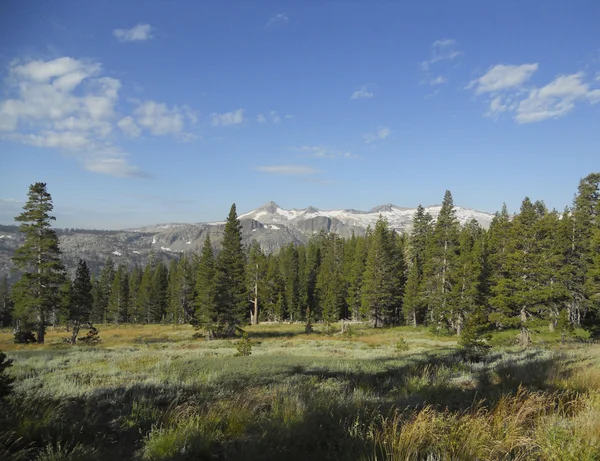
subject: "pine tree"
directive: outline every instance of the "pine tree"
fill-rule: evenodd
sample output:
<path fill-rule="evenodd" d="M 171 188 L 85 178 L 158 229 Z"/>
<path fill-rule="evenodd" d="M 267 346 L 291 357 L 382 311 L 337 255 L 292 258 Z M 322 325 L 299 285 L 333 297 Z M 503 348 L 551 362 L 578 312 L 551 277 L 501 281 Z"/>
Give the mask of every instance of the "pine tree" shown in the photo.
<path fill-rule="evenodd" d="M 100 273 L 98 281 L 98 289 L 96 301 L 94 307 L 93 320 L 97 323 L 106 323 L 108 320 L 108 307 L 113 283 L 115 278 L 116 272 L 114 261 L 109 255 Z"/>
<path fill-rule="evenodd" d="M 276 321 L 280 322 L 285 318 L 286 314 L 287 301 L 285 295 L 285 284 L 280 269 L 280 265 L 277 257 L 273 255 L 269 255 L 267 259 L 267 266 L 264 289 L 264 301 L 263 306 L 264 316 L 271 321 Z"/>
<path fill-rule="evenodd" d="M 352 264 L 349 270 L 348 281 L 348 288 L 346 302 L 351 315 L 354 320 L 358 320 L 361 319 L 361 307 L 362 297 L 363 279 L 367 257 L 366 237 L 358 237 L 355 244 L 354 253 L 352 259 Z"/>
<path fill-rule="evenodd" d="M 266 272 L 266 259 L 258 242 L 254 242 L 251 247 L 249 253 L 246 271 L 247 282 L 247 291 L 249 295 L 251 307 L 251 316 L 252 324 L 259 324 L 259 306 L 264 300 L 265 289 L 264 287 Z"/>
<path fill-rule="evenodd" d="M 170 265 L 169 272 L 169 320 L 175 324 L 185 323 L 189 322 L 193 313 L 195 301 L 195 279 L 193 263 L 191 257 L 183 255 L 179 260 L 173 260 Z"/>
<path fill-rule="evenodd" d="M 143 273 L 139 266 L 135 265 L 132 270 L 129 277 L 129 303 L 129 322 L 136 323 L 143 321 L 144 316 L 144 312 L 139 310 L 140 304 L 139 299 L 140 293 L 140 287 Z"/>
<path fill-rule="evenodd" d="M 387 324 L 397 323 L 401 309 L 403 289 L 400 274 L 402 270 L 398 268 L 399 256 L 395 242 L 385 218 L 380 217 L 376 225 L 368 246 L 368 253 L 364 275 L 364 280 L 362 290 L 362 309 L 368 313 L 374 327 L 381 327 Z"/>
<path fill-rule="evenodd" d="M 156 267 L 153 256 L 150 259 L 144 268 L 139 288 L 139 292 L 137 298 L 137 305 L 136 310 L 138 314 L 143 320 L 146 323 L 152 323 L 153 319 L 154 306 L 155 302 L 155 295 L 153 281 L 153 277 Z"/>
<path fill-rule="evenodd" d="M 286 310 L 289 316 L 290 320 L 299 320 L 302 316 L 302 312 L 300 294 L 299 265 L 298 252 L 296 246 L 291 243 L 281 251 L 279 256 L 281 267 L 281 271 L 284 281 L 286 293 L 287 308 Z"/>
<path fill-rule="evenodd" d="M 432 326 L 439 330 L 447 328 L 456 330 L 454 308 L 452 296 L 453 289 L 456 282 L 456 272 L 459 250 L 459 224 L 455 214 L 452 196 L 450 191 L 446 191 L 440 212 L 435 223 L 433 234 L 428 246 L 424 271 L 424 284 L 428 302 L 429 315 Z"/>
<path fill-rule="evenodd" d="M 43 344 L 47 322 L 60 304 L 60 287 L 65 279 L 65 270 L 60 258 L 61 253 L 58 238 L 50 224 L 55 218 L 49 214 L 53 211 L 52 196 L 47 192 L 45 183 L 38 182 L 30 186 L 27 203 L 23 207 L 24 211 L 14 219 L 20 223 L 19 229 L 25 236 L 25 243 L 16 250 L 12 259 L 15 265 L 22 273 L 20 280 L 16 283 L 13 289 L 16 317 L 25 323 L 31 322 L 35 324 L 37 332 L 37 341 Z"/>
<path fill-rule="evenodd" d="M 123 265 L 119 265 L 112 283 L 110 292 L 110 296 L 107 308 L 107 316 L 108 320 L 116 324 L 127 322 L 128 318 L 129 302 L 129 276 L 127 268 Z"/>
<path fill-rule="evenodd" d="M 600 173 L 593 173 L 580 180 L 577 194 L 574 200 L 572 214 L 573 218 L 572 241 L 573 264 L 571 278 L 572 282 L 570 315 L 573 322 L 578 325 L 586 314 L 595 304 L 591 299 L 594 295 L 595 290 L 593 280 L 589 280 L 590 271 L 594 266 L 594 259 L 597 255 L 592 249 L 595 231 L 600 227 Z"/>
<path fill-rule="evenodd" d="M 169 280 L 169 275 L 167 266 L 160 260 L 156 265 L 155 269 L 153 273 L 151 282 L 152 286 L 151 290 L 152 298 L 150 305 L 150 314 L 151 322 L 161 322 L 165 318 L 169 300 L 168 284 Z"/>
<path fill-rule="evenodd" d="M 90 317 L 92 313 L 93 301 L 93 288 L 90 276 L 90 272 L 86 262 L 82 259 L 79 259 L 72 287 L 69 320 L 73 323 L 80 323 L 90 321 Z"/>
<path fill-rule="evenodd" d="M 317 280 L 317 288 L 321 302 L 321 318 L 325 323 L 327 333 L 330 333 L 330 324 L 337 321 L 341 318 L 344 318 L 347 311 L 345 300 L 346 296 L 346 288 L 343 278 L 342 270 L 343 252 L 343 242 L 336 234 L 329 234 L 326 239 L 325 244 L 323 258 Z"/>
<path fill-rule="evenodd" d="M 233 204 L 227 217 L 222 244 L 222 248 L 216 259 L 215 283 L 217 322 L 215 326 L 215 335 L 220 336 L 233 336 L 241 327 L 245 320 L 248 302 L 246 294 L 245 277 L 245 257 L 242 244 L 241 225 L 237 216 L 235 203 Z"/>
<path fill-rule="evenodd" d="M 195 302 L 195 312 L 194 317 L 191 322 L 197 328 L 202 328 L 206 331 L 209 338 L 214 338 L 218 320 L 216 309 L 215 294 L 215 264 L 212 246 L 209 235 L 207 233 L 202 249 L 196 273 L 196 282 L 195 289 L 196 293 Z"/>
<path fill-rule="evenodd" d="M 14 304 L 11 295 L 10 289 L 8 283 L 8 278 L 5 276 L 0 279 L 0 326 L 5 327 L 9 326 L 13 323 L 13 318 Z"/>
<path fill-rule="evenodd" d="M 425 212 L 425 209 L 419 204 L 413 220 L 413 225 L 408 247 L 408 275 L 403 300 L 403 309 L 405 318 L 415 327 L 420 323 L 425 321 L 426 300 L 421 291 L 423 287 L 423 281 L 427 250 L 433 232 L 432 219 L 431 215 Z"/>
<path fill-rule="evenodd" d="M 461 230 L 459 239 L 460 253 L 457 263 L 457 275 L 453 295 L 453 302 L 455 306 L 453 323 L 455 327 L 457 335 L 461 335 L 466 319 L 484 311 L 483 307 L 484 301 L 485 254 L 484 241 L 484 231 L 475 220 L 471 220 Z"/>

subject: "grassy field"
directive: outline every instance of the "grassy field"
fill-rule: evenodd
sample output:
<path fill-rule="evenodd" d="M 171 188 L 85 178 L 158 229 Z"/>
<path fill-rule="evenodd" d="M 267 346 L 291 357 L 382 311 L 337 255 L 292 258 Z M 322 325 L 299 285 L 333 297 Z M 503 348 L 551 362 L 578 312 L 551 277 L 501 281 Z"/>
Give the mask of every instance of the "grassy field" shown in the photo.
<path fill-rule="evenodd" d="M 462 460 L 486 459 L 600 460 L 600 346 L 581 343 L 560 344 L 559 337 L 542 332 L 533 335 L 534 345 L 524 350 L 512 345 L 516 332 L 505 332 L 492 339 L 495 346 L 487 359 L 479 363 L 466 363 L 456 351 L 456 339 L 408 327 L 377 330 L 354 324 L 349 334 L 326 336 L 317 324 L 315 333 L 306 336 L 303 325 L 261 325 L 247 328 L 253 346 L 251 356 L 235 356 L 237 340 L 206 341 L 192 338 L 194 331 L 189 326 L 99 326 L 101 341 L 97 346 L 69 346 L 60 341 L 68 333 L 50 329 L 45 345 L 14 345 L 9 331 L 0 332 L 0 346 L 15 363 L 9 372 L 16 378 L 14 395 L 0 406 L 0 460 L 102 460 L 265 459 Z M 397 343 L 403 337 L 409 350 L 399 350 Z"/>

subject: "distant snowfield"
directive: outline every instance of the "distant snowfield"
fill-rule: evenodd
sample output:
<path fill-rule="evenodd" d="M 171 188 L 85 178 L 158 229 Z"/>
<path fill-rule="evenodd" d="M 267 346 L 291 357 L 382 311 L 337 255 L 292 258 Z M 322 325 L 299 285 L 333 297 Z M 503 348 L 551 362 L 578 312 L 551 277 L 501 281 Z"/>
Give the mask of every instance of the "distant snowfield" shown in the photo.
<path fill-rule="evenodd" d="M 380 216 L 387 220 L 391 228 L 403 230 L 412 225 L 412 221 L 417 210 L 412 208 L 406 208 L 393 205 L 385 205 L 377 207 L 370 211 L 346 210 L 321 210 L 311 207 L 300 210 L 293 209 L 289 210 L 283 209 L 273 202 L 268 203 L 257 209 L 239 216 L 240 219 L 253 219 L 271 227 L 271 229 L 275 229 L 274 225 L 279 224 L 292 225 L 300 221 L 321 217 L 335 219 L 349 226 L 356 226 L 365 228 L 369 226 L 374 227 Z M 456 217 L 461 224 L 465 224 L 474 218 L 483 227 L 488 228 L 493 218 L 493 214 L 465 208 L 455 207 Z M 440 205 L 425 207 L 426 212 L 436 219 L 441 209 Z"/>

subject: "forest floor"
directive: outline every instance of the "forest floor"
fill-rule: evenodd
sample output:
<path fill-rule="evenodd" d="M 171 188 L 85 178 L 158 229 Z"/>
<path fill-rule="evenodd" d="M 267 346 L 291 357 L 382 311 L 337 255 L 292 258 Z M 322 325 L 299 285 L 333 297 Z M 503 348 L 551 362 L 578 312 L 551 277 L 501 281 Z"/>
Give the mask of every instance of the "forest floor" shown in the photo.
<path fill-rule="evenodd" d="M 302 324 L 265 324 L 246 328 L 252 344 L 251 356 L 236 356 L 238 339 L 207 341 L 193 337 L 194 331 L 190 326 L 146 325 L 98 326 L 101 341 L 93 346 L 63 344 L 67 331 L 49 329 L 45 345 L 14 345 L 10 331 L 0 331 L 0 348 L 15 362 L 8 372 L 16 378 L 13 394 L 0 405 L 0 460 L 165 460 L 204 459 L 261 460 L 352 459 L 375 460 L 502 460 L 511 459 L 572 460 L 600 460 L 600 345 L 580 341 L 562 342 L 560 335 L 534 330 L 529 348 L 516 347 L 514 330 L 494 335 L 490 355 L 478 363 L 466 362 L 457 351 L 456 337 L 435 335 L 424 328 L 402 327 L 376 330 L 354 323 L 346 334 L 325 335 L 323 325 L 315 325 L 315 333 L 306 335 Z"/>

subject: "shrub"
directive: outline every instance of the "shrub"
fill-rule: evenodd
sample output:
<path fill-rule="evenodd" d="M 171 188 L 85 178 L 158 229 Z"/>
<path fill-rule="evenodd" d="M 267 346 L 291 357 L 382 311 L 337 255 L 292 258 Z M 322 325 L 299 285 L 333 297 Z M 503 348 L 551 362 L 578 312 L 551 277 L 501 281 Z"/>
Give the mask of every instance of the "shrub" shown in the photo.
<path fill-rule="evenodd" d="M 409 346 L 405 339 L 401 336 L 400 336 L 399 340 L 396 342 L 395 347 L 398 352 L 407 351 L 409 350 Z"/>
<path fill-rule="evenodd" d="M 95 327 L 91 326 L 87 334 L 79 339 L 78 341 L 87 344 L 92 344 L 100 341 L 99 333 L 97 329 Z"/>
<path fill-rule="evenodd" d="M 12 366 L 13 360 L 11 359 L 6 360 L 6 355 L 0 351 L 0 400 L 9 395 L 12 391 L 12 383 L 14 382 L 14 378 L 8 376 L 4 373 L 8 367 Z"/>
<path fill-rule="evenodd" d="M 35 336 L 33 332 L 30 328 L 20 328 L 14 331 L 14 343 L 19 344 L 23 344 L 36 343 L 37 341 Z"/>
<path fill-rule="evenodd" d="M 491 336 L 487 330 L 489 326 L 487 320 L 483 314 L 479 312 L 475 312 L 466 321 L 458 343 L 460 348 L 460 353 L 466 361 L 477 362 L 483 359 L 489 352 L 491 347 L 488 343 Z"/>
<path fill-rule="evenodd" d="M 245 332 L 244 332 L 241 339 L 240 339 L 237 344 L 237 348 L 238 352 L 234 355 L 237 356 L 247 356 L 251 355 L 252 343 L 248 336 L 249 335 Z"/>

